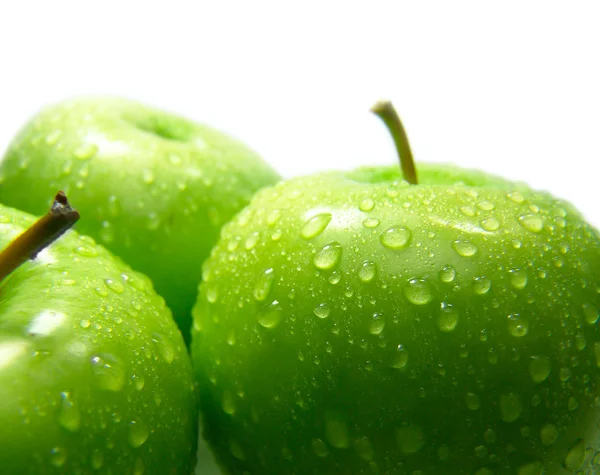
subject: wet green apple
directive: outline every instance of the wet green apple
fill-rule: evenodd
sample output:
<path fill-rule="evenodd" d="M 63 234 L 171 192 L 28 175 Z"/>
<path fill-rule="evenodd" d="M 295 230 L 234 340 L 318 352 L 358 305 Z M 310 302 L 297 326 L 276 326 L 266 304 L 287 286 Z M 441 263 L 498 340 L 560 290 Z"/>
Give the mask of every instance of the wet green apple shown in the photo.
<path fill-rule="evenodd" d="M 32 215 L 0 205 L 0 248 L 5 248 L 0 257 L 0 474 L 141 474 L 145 473 L 176 474 L 193 473 L 197 435 L 196 398 L 191 365 L 184 342 L 163 299 L 156 294 L 149 279 L 133 270 L 89 238 L 71 231 L 39 253 L 62 232 L 63 203 L 55 202 L 52 211 L 35 223 Z"/>
<path fill-rule="evenodd" d="M 591 474 L 600 465 L 600 427 L 600 235 L 571 205 L 547 193 L 481 173 L 449 166 L 423 164 L 404 175 L 395 167 L 363 168 L 348 172 L 330 172 L 288 180 L 258 193 L 249 206 L 224 227 L 221 239 L 204 268 L 204 278 L 194 313 L 192 352 L 201 391 L 205 435 L 221 465 L 231 474 L 263 474 L 534 475 Z M 390 115 L 389 107 L 380 105 L 375 109 L 383 118 Z M 391 124 L 396 140 L 402 142 L 401 132 Z"/>
<path fill-rule="evenodd" d="M 26 124 L 10 145 L 0 166 L 0 202 L 36 214 L 43 214 L 55 189 L 64 189 L 86 218 L 77 226 L 81 233 L 91 236 L 134 268 L 150 277 L 160 295 L 165 298 L 186 339 L 189 338 L 190 312 L 196 297 L 202 263 L 217 240 L 220 227 L 246 204 L 255 191 L 278 180 L 278 175 L 253 151 L 241 143 L 214 129 L 133 101 L 120 98 L 90 98 L 82 97 L 47 107 Z"/>

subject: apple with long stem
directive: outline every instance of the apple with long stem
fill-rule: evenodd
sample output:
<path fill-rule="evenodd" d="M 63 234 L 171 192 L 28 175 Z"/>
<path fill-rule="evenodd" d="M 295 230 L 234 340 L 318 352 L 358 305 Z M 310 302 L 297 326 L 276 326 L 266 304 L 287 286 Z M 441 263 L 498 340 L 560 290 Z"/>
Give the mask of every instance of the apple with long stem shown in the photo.
<path fill-rule="evenodd" d="M 193 472 L 197 435 L 196 398 L 191 365 L 184 342 L 162 298 L 156 294 L 148 278 L 134 271 L 88 237 L 70 232 L 61 237 L 79 217 L 61 191 L 56 197 L 49 212 L 37 221 L 29 214 L 4 206 L 0 208 L 0 279 L 0 474 L 56 474 L 71 473 L 140 474 L 147 473 L 180 474 Z"/>
<path fill-rule="evenodd" d="M 220 463 L 230 474 L 269 474 L 552 475 L 594 473 L 600 463 L 600 379 L 600 236 L 571 205 L 551 195 L 486 174 L 444 165 L 419 165 L 417 174 L 401 122 L 388 102 L 373 107 L 389 128 L 400 152 L 403 175 L 397 167 L 368 167 L 346 172 L 328 172 L 289 180 L 259 192 L 247 207 L 223 228 L 221 239 L 204 267 L 204 278 L 194 313 L 192 353 L 199 382 L 206 437 Z"/>
<path fill-rule="evenodd" d="M 190 337 L 191 313 L 201 275 L 201 266 L 218 238 L 220 227 L 246 205 L 256 190 L 276 182 L 280 177 L 259 155 L 240 142 L 212 128 L 131 100 L 107 97 L 81 97 L 48 106 L 28 122 L 10 144 L 0 165 L 0 202 L 34 214 L 42 214 L 53 190 L 64 189 L 87 219 L 78 226 L 81 233 L 90 235 L 136 270 L 143 272 L 151 278 L 159 294 L 165 298 L 186 340 Z"/>

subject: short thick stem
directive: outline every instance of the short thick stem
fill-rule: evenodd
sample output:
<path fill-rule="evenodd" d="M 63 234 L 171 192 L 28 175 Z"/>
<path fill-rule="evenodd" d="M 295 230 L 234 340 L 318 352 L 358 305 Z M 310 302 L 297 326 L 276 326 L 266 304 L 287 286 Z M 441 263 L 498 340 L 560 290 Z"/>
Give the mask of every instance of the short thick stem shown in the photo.
<path fill-rule="evenodd" d="M 0 282 L 26 261 L 34 259 L 42 250 L 51 244 L 75 224 L 79 217 L 79 213 L 71 207 L 64 192 L 59 190 L 48 213 L 37 221 L 29 228 L 10 243 L 0 254 Z"/>
<path fill-rule="evenodd" d="M 404 179 L 411 184 L 417 184 L 418 180 L 413 157 L 406 132 L 402 123 L 396 111 L 391 102 L 387 101 L 379 101 L 370 110 L 379 117 L 384 123 L 388 129 L 394 141 L 399 158 Z"/>

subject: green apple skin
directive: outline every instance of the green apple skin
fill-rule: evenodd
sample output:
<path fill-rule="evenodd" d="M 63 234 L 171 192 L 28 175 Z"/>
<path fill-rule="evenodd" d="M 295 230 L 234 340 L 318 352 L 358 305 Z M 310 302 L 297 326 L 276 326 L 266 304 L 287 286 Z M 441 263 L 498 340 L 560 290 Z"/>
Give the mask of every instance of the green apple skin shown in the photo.
<path fill-rule="evenodd" d="M 157 295 L 147 277 L 134 271 L 88 237 L 71 231 L 40 253 L 36 260 L 25 263 L 1 283 L 0 294 L 0 474 L 80 474 L 193 474 L 197 436 L 197 403 L 192 366 L 182 337 L 163 299 Z M 34 221 L 31 215 L 0 205 L 0 248 L 4 247 Z"/>
<path fill-rule="evenodd" d="M 0 202 L 37 215 L 46 212 L 50 197 L 59 189 L 63 189 L 85 217 L 78 225 L 79 232 L 91 236 L 135 269 L 149 275 L 160 295 L 164 296 L 187 341 L 191 324 L 191 310 L 196 298 L 202 263 L 217 240 L 221 226 L 245 205 L 257 189 L 275 183 L 280 178 L 257 154 L 241 143 L 214 129 L 130 100 L 107 97 L 79 97 L 47 107 L 23 127 L 10 145 L 0 166 Z"/>
<path fill-rule="evenodd" d="M 600 336 L 600 237 L 570 205 L 543 193 L 480 173 L 446 166 L 419 166 L 420 185 L 408 185 L 394 168 L 370 168 L 292 179 L 258 193 L 248 207 L 223 229 L 222 238 L 203 268 L 204 278 L 194 313 L 192 353 L 199 383 L 206 436 L 222 466 L 231 474 L 279 474 L 526 475 L 592 474 L 599 464 Z"/>

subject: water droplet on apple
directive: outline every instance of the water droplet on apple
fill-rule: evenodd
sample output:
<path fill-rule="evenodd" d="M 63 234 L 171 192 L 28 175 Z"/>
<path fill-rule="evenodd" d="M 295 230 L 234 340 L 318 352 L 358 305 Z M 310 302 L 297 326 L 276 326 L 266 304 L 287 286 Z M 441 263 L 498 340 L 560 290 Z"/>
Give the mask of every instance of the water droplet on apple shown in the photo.
<path fill-rule="evenodd" d="M 529 326 L 528 321 L 524 317 L 519 314 L 510 314 L 507 318 L 508 329 L 511 335 L 515 337 L 522 337 L 528 334 Z"/>
<path fill-rule="evenodd" d="M 544 223 L 542 217 L 536 214 L 528 214 L 519 216 L 518 220 L 521 226 L 527 230 L 533 232 L 538 233 L 542 231 Z"/>
<path fill-rule="evenodd" d="M 244 461 L 245 459 L 245 455 L 241 447 L 237 441 L 233 439 L 232 438 L 229 442 L 229 451 L 233 456 L 239 460 Z"/>
<path fill-rule="evenodd" d="M 375 262 L 371 261 L 365 261 L 361 266 L 358 271 L 358 277 L 360 281 L 364 283 L 368 283 L 374 280 L 377 274 L 377 266 Z"/>
<path fill-rule="evenodd" d="M 141 458 L 137 458 L 134 464 L 133 474 L 131 475 L 143 475 L 145 471 L 145 467 L 142 459 Z"/>
<path fill-rule="evenodd" d="M 114 391 L 119 391 L 123 388 L 125 380 L 125 372 L 122 361 L 115 356 L 107 353 L 104 353 L 91 357 L 92 370 L 95 376 L 96 385 L 103 390 Z"/>
<path fill-rule="evenodd" d="M 485 200 L 480 202 L 477 205 L 478 208 L 485 211 L 490 211 L 494 209 L 495 207 L 495 205 L 490 201 Z"/>
<path fill-rule="evenodd" d="M 373 313 L 372 318 L 369 324 L 369 332 L 373 335 L 378 335 L 382 332 L 385 327 L 385 320 L 384 316 L 380 313 Z"/>
<path fill-rule="evenodd" d="M 579 404 L 576 398 L 574 397 L 570 397 L 568 401 L 568 409 L 569 411 L 573 411 L 577 408 Z"/>
<path fill-rule="evenodd" d="M 474 244 L 467 240 L 457 240 L 452 243 L 453 248 L 461 257 L 469 257 L 474 256 L 478 252 L 478 248 Z"/>
<path fill-rule="evenodd" d="M 548 423 L 543 426 L 540 431 L 540 439 L 544 445 L 552 445 L 557 440 L 559 433 L 557 427 L 553 424 Z"/>
<path fill-rule="evenodd" d="M 254 248 L 258 242 L 260 236 L 259 232 L 253 232 L 247 237 L 245 241 L 244 246 L 246 250 L 250 250 Z"/>
<path fill-rule="evenodd" d="M 282 309 L 279 301 L 275 300 L 274 301 L 262 308 L 259 312 L 257 317 L 258 323 L 265 328 L 272 329 L 278 326 L 281 320 L 282 316 Z"/>
<path fill-rule="evenodd" d="M 518 467 L 517 475 L 544 475 L 544 470 L 543 463 L 538 460 L 537 460 L 523 464 Z"/>
<path fill-rule="evenodd" d="M 484 433 L 484 439 L 486 443 L 490 444 L 494 444 L 497 440 L 497 436 L 493 429 L 487 429 Z"/>
<path fill-rule="evenodd" d="M 551 371 L 551 360 L 546 356 L 541 356 L 537 355 L 531 357 L 529 363 L 529 373 L 532 379 L 536 383 L 540 383 L 546 380 L 549 375 Z"/>
<path fill-rule="evenodd" d="M 409 425 L 398 429 L 397 430 L 397 442 L 400 449 L 404 454 L 414 454 L 423 448 L 425 444 L 425 436 L 421 428 L 416 425 Z"/>
<path fill-rule="evenodd" d="M 368 212 L 372 210 L 374 208 L 375 204 L 375 203 L 372 199 L 368 198 L 362 201 L 359 205 L 359 209 L 364 212 Z"/>
<path fill-rule="evenodd" d="M 409 356 L 407 351 L 402 344 L 397 346 L 391 367 L 398 369 L 402 369 L 407 365 Z"/>
<path fill-rule="evenodd" d="M 316 306 L 314 310 L 314 314 L 319 318 L 323 319 L 328 317 L 330 314 L 331 310 L 328 304 L 324 303 L 322 303 Z"/>
<path fill-rule="evenodd" d="M 108 278 L 104 280 L 105 283 L 108 288 L 118 294 L 122 294 L 124 291 L 124 285 L 119 281 Z"/>
<path fill-rule="evenodd" d="M 472 217 L 475 216 L 475 209 L 471 206 L 463 206 L 460 208 L 460 212 L 464 215 L 468 217 Z"/>
<path fill-rule="evenodd" d="M 502 420 L 509 423 L 515 421 L 520 417 L 523 405 L 520 397 L 517 393 L 513 392 L 508 392 L 500 396 L 499 402 L 499 406 Z"/>
<path fill-rule="evenodd" d="M 113 242 L 115 238 L 115 232 L 113 227 L 111 223 L 107 221 L 102 221 L 101 228 L 99 232 L 100 239 L 105 243 L 109 244 Z"/>
<path fill-rule="evenodd" d="M 53 131 L 46 135 L 45 140 L 46 144 L 52 146 L 56 144 L 62 135 L 63 134 L 61 130 L 58 129 Z"/>
<path fill-rule="evenodd" d="M 371 229 L 377 227 L 380 223 L 380 221 L 376 218 L 371 218 L 366 218 L 362 223 L 364 227 Z"/>
<path fill-rule="evenodd" d="M 132 448 L 137 448 L 144 444 L 147 440 L 149 435 L 149 431 L 147 426 L 142 421 L 138 420 L 132 420 L 129 424 L 128 441 Z"/>
<path fill-rule="evenodd" d="M 571 377 L 572 374 L 570 369 L 565 367 L 564 367 L 559 370 L 559 379 L 563 382 L 564 382 L 568 381 Z"/>
<path fill-rule="evenodd" d="M 342 246 L 337 242 L 331 242 L 323 247 L 313 258 L 313 263 L 316 268 L 322 270 L 328 270 L 333 268 L 339 264 L 342 256 Z"/>
<path fill-rule="evenodd" d="M 69 392 L 61 392 L 61 400 L 58 421 L 61 426 L 72 432 L 76 432 L 80 426 L 80 412 L 71 395 Z"/>
<path fill-rule="evenodd" d="M 154 174 L 152 170 L 145 167 L 142 171 L 142 179 L 145 184 L 149 185 L 153 183 L 154 183 L 155 179 Z"/>
<path fill-rule="evenodd" d="M 303 226 L 300 233 L 302 238 L 307 239 L 311 239 L 322 233 L 330 222 L 332 218 L 331 213 L 320 213 L 310 218 Z"/>
<path fill-rule="evenodd" d="M 104 456 L 102 452 L 98 449 L 97 448 L 93 450 L 91 458 L 92 468 L 96 470 L 98 470 L 102 468 L 104 461 Z"/>
<path fill-rule="evenodd" d="M 476 394 L 472 392 L 468 392 L 465 397 L 465 403 L 467 407 L 471 410 L 477 410 L 479 409 L 481 405 L 480 401 L 480 397 Z"/>
<path fill-rule="evenodd" d="M 492 217 L 493 218 L 487 218 L 482 220 L 481 222 L 481 226 L 484 230 L 492 232 L 498 230 L 500 226 L 500 222 L 496 219 Z"/>
<path fill-rule="evenodd" d="M 66 463 L 67 457 L 67 449 L 60 447 L 53 447 L 50 452 L 50 464 L 58 468 L 62 467 Z"/>
<path fill-rule="evenodd" d="M 584 317 L 586 323 L 592 325 L 596 323 L 600 317 L 600 310 L 597 308 L 587 303 L 582 305 Z"/>
<path fill-rule="evenodd" d="M 322 440 L 318 438 L 314 438 L 311 442 L 311 446 L 313 451 L 317 456 L 321 457 L 325 457 L 329 454 L 329 450 L 326 444 Z"/>
<path fill-rule="evenodd" d="M 356 438 L 353 442 L 353 446 L 359 456 L 364 460 L 368 461 L 373 460 L 374 452 L 369 440 L 366 436 Z"/>
<path fill-rule="evenodd" d="M 513 191 L 515 192 L 508 193 L 506 196 L 507 198 L 516 203 L 519 204 L 524 203 L 525 199 L 522 194 L 518 191 Z"/>
<path fill-rule="evenodd" d="M 74 157 L 79 160 L 85 161 L 90 159 L 96 154 L 98 150 L 98 146 L 93 143 L 87 142 L 82 144 L 77 148 L 75 149 L 74 153 Z"/>
<path fill-rule="evenodd" d="M 448 265 L 443 268 L 442 269 L 439 274 L 440 280 L 445 283 L 450 283 L 455 279 L 456 275 L 456 271 L 454 267 L 450 265 Z"/>
<path fill-rule="evenodd" d="M 277 209 L 272 209 L 267 216 L 267 226 L 272 227 L 278 222 L 282 215 L 281 210 Z"/>
<path fill-rule="evenodd" d="M 482 276 L 483 277 L 478 277 L 474 278 L 472 286 L 475 294 L 479 295 L 483 295 L 487 293 L 490 289 L 492 284 L 491 280 L 487 278 Z"/>
<path fill-rule="evenodd" d="M 584 462 L 586 453 L 586 443 L 584 439 L 580 438 L 572 445 L 567 454 L 563 462 L 564 466 L 567 470 L 575 471 L 581 468 Z"/>
<path fill-rule="evenodd" d="M 234 397 L 231 392 L 232 391 L 225 390 L 222 397 L 221 401 L 221 405 L 224 412 L 230 415 L 235 414 L 236 410 L 236 406 Z"/>
<path fill-rule="evenodd" d="M 408 244 L 411 238 L 412 234 L 410 230 L 406 228 L 397 226 L 392 226 L 383 231 L 380 237 L 380 241 L 383 246 L 389 249 L 397 250 L 405 248 Z"/>
<path fill-rule="evenodd" d="M 348 433 L 348 426 L 344 417 L 340 414 L 336 412 L 327 412 L 325 418 L 325 437 L 330 446 L 337 448 L 348 448 L 350 444 L 350 441 Z"/>
<path fill-rule="evenodd" d="M 450 304 L 443 302 L 441 305 L 440 314 L 439 312 L 437 323 L 439 329 L 443 332 L 449 332 L 453 331 L 456 327 L 458 323 L 459 319 L 459 314 L 457 310 Z"/>
<path fill-rule="evenodd" d="M 98 253 L 95 248 L 86 246 L 79 246 L 75 248 L 75 253 L 79 255 L 80 256 L 90 258 L 97 257 Z"/>
<path fill-rule="evenodd" d="M 174 360 L 175 354 L 175 350 L 170 340 L 157 332 L 152 333 L 152 340 L 158 352 L 165 362 L 170 364 Z"/>
<path fill-rule="evenodd" d="M 253 291 L 253 295 L 256 301 L 264 301 L 268 296 L 272 290 L 275 278 L 274 268 L 268 268 L 260 275 L 257 281 Z"/>
<path fill-rule="evenodd" d="M 341 272 L 337 271 L 333 271 L 328 278 L 329 283 L 333 285 L 337 284 L 340 282 L 341 278 Z"/>
<path fill-rule="evenodd" d="M 525 270 L 517 269 L 513 269 L 509 271 L 509 279 L 512 286 L 516 289 L 521 290 L 525 288 L 529 279 Z"/>
<path fill-rule="evenodd" d="M 408 301 L 416 305 L 423 305 L 427 304 L 433 300 L 433 294 L 429 285 L 425 279 L 421 278 L 414 278 L 409 280 L 407 284 L 404 288 L 404 294 Z"/>
<path fill-rule="evenodd" d="M 82 319 L 80 322 L 80 327 L 86 329 L 90 327 L 91 323 L 89 319 Z"/>

